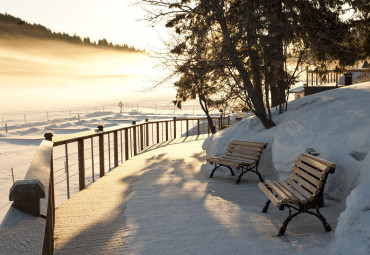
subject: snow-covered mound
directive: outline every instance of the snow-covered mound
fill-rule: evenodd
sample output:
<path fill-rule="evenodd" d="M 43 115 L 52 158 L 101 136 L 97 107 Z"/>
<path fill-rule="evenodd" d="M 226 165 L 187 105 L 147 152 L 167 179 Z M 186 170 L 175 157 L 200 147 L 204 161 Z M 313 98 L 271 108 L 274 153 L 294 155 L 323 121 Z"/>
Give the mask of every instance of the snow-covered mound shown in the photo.
<path fill-rule="evenodd" d="M 340 215 L 338 227 L 336 231 L 337 245 L 342 244 L 341 240 L 352 237 L 359 241 L 355 243 L 356 249 L 370 249 L 370 205 L 369 201 L 370 191 L 370 82 L 359 84 L 327 91 L 298 99 L 289 103 L 287 112 L 281 115 L 274 112 L 273 116 L 276 126 L 267 130 L 262 125 L 256 117 L 250 117 L 210 137 L 204 142 L 203 147 L 207 152 L 207 157 L 223 153 L 229 141 L 234 139 L 266 142 L 270 143 L 261 158 L 259 169 L 262 175 L 276 177 L 282 179 L 287 176 L 295 158 L 309 148 L 313 148 L 320 153 L 320 157 L 337 164 L 336 173 L 329 177 L 325 192 L 326 197 L 340 201 L 346 201 L 347 209 Z M 228 170 L 218 174 L 230 175 Z M 352 251 L 350 247 L 342 247 L 348 251 Z M 344 242 L 348 245 L 351 242 Z"/>

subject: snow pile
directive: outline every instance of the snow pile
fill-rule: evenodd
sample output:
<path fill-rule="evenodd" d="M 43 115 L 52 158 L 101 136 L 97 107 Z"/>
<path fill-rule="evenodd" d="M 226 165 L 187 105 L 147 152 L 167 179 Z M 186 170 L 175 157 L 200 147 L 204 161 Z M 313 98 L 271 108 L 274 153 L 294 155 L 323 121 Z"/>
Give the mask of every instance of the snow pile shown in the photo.
<path fill-rule="evenodd" d="M 368 154 L 363 162 L 360 175 L 360 183 L 351 193 L 347 198 L 346 203 L 346 210 L 341 213 L 336 231 L 336 242 L 332 249 L 332 254 L 367 254 L 370 250 L 370 228 L 369 230 L 370 222 L 370 199 L 369 201 L 370 193 L 370 154 Z"/>
<path fill-rule="evenodd" d="M 244 140 L 268 142 L 268 146 L 263 152 L 260 163 L 259 169 L 263 176 L 276 177 L 280 179 L 286 178 L 296 157 L 308 148 L 313 148 L 320 153 L 320 157 L 337 164 L 336 173 L 329 177 L 325 192 L 327 198 L 343 201 L 347 198 L 347 208 L 339 219 L 339 224 L 336 234 L 337 239 L 343 246 L 348 245 L 352 247 L 356 242 L 348 241 L 344 243 L 340 241 L 348 238 L 352 231 L 358 234 L 357 240 L 362 242 L 367 241 L 357 249 L 369 248 L 370 233 L 367 229 L 370 225 L 370 204 L 368 198 L 370 194 L 370 152 L 370 92 L 370 82 L 323 92 L 290 102 L 288 111 L 280 116 L 274 111 L 273 116 L 276 126 L 266 131 L 256 117 L 251 117 L 229 128 L 210 137 L 204 142 L 203 147 L 207 152 L 207 157 L 224 153 L 229 141 L 234 140 Z M 231 172 L 225 170 L 216 172 L 216 175 L 228 176 Z M 209 172 L 213 168 L 209 165 Z M 360 178 L 362 183 L 358 186 Z"/>

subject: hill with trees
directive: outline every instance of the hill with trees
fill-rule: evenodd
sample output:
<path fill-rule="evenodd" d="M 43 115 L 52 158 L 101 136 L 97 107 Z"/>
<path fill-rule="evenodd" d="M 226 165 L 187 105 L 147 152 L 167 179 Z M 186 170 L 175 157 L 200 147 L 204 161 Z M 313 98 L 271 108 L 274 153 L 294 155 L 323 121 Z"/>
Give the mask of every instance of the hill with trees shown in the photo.
<path fill-rule="evenodd" d="M 133 46 L 114 44 L 110 42 L 103 38 L 97 41 L 98 42 L 91 41 L 89 37 L 82 38 L 76 35 L 72 36 L 66 33 L 60 33 L 54 32 L 44 26 L 37 24 L 31 24 L 21 19 L 8 14 L 0 14 L 0 38 L 13 39 L 24 39 L 31 38 L 47 40 L 56 40 L 74 44 L 88 46 L 109 48 L 126 51 L 141 51 Z"/>

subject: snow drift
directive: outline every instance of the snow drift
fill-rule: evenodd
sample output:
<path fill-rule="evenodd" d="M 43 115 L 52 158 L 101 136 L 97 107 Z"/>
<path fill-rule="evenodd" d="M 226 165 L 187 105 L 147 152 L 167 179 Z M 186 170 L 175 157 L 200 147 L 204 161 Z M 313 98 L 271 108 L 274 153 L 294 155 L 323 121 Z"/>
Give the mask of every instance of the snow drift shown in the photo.
<path fill-rule="evenodd" d="M 280 179 L 286 179 L 295 158 L 309 148 L 313 148 L 320 153 L 321 157 L 337 164 L 336 173 L 329 177 L 325 192 L 326 198 L 344 202 L 346 200 L 346 210 L 341 214 L 336 232 L 336 247 L 331 250 L 336 254 L 347 254 L 355 249 L 361 254 L 370 248 L 370 203 L 368 199 L 370 193 L 370 82 L 360 84 L 328 91 L 298 99 L 289 103 L 287 112 L 281 115 L 274 112 L 273 116 L 276 126 L 267 130 L 262 125 L 255 116 L 250 117 L 210 137 L 204 142 L 203 147 L 207 152 L 207 156 L 212 156 L 223 153 L 229 141 L 234 139 L 267 142 L 269 143 L 261 158 L 259 169 L 262 175 Z M 219 171 L 218 175 L 230 175 L 229 171 Z"/>

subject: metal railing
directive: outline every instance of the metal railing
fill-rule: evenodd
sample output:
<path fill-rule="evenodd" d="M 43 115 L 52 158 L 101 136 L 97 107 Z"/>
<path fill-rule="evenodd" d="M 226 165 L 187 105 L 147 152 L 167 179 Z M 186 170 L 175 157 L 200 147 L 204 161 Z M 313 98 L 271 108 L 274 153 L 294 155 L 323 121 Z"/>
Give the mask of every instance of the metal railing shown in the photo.
<path fill-rule="evenodd" d="M 71 195 L 71 185 L 79 186 L 77 192 L 83 189 L 97 178 L 101 177 L 125 161 L 148 149 L 175 139 L 184 138 L 194 135 L 210 134 L 210 129 L 207 118 L 190 118 L 182 119 L 174 117 L 172 120 L 152 121 L 147 120 L 143 123 L 138 124 L 134 120 L 131 126 L 105 128 L 101 125 L 96 130 L 78 133 L 70 135 L 53 137 L 52 133 L 45 133 L 45 140 L 41 144 L 24 180 L 15 182 L 11 190 L 11 194 L 14 187 L 18 185 L 24 194 L 20 196 L 12 195 L 16 198 L 13 206 L 25 212 L 30 213 L 29 207 L 37 209 L 35 215 L 47 220 L 42 222 L 34 221 L 38 224 L 43 224 L 45 230 L 42 242 L 42 254 L 53 254 L 53 238 L 55 219 L 55 194 L 60 191 L 59 186 L 64 182 L 66 186 L 65 191 L 68 199 Z M 217 131 L 230 125 L 230 116 L 211 118 Z M 35 185 L 42 191 L 37 199 L 30 202 L 27 194 Z M 16 228 L 20 231 L 27 226 L 19 224 Z M 29 185 L 26 189 L 22 188 L 24 184 Z M 85 170 L 91 169 L 89 175 Z"/>
<path fill-rule="evenodd" d="M 172 120 L 152 121 L 147 120 L 143 123 L 137 123 L 134 120 L 131 126 L 122 127 L 106 128 L 103 126 L 98 126 L 97 130 L 80 133 L 67 136 L 61 136 L 53 138 L 54 148 L 55 186 L 65 183 L 66 187 L 65 193 L 68 199 L 74 191 L 79 192 L 98 178 L 102 177 L 107 173 L 125 161 L 147 149 L 152 146 L 167 142 L 182 137 L 187 137 L 193 135 L 210 134 L 210 129 L 206 118 L 190 118 L 182 119 L 174 117 Z M 217 131 L 230 124 L 230 117 L 217 117 L 212 119 Z M 78 186 L 71 187 L 71 183 L 78 183 Z"/>

